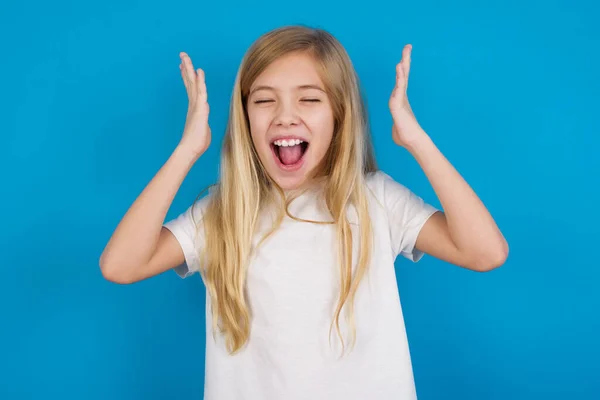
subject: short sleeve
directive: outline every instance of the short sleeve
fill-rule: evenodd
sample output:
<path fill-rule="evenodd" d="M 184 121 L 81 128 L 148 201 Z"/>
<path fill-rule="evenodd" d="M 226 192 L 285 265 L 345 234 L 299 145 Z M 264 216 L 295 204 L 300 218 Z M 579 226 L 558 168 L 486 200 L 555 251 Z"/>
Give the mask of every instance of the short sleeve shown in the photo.
<path fill-rule="evenodd" d="M 424 253 L 415 248 L 416 241 L 419 234 L 426 221 L 436 212 L 440 210 L 427 203 L 405 186 L 399 183 L 385 173 L 379 172 L 383 183 L 383 195 L 389 226 L 392 249 L 394 256 L 400 255 L 414 262 L 418 261 L 423 257 Z"/>
<path fill-rule="evenodd" d="M 180 265 L 175 267 L 174 270 L 181 278 L 186 278 L 200 270 L 200 263 L 199 252 L 204 245 L 204 231 L 202 223 L 205 209 L 208 202 L 208 196 L 197 201 L 176 217 L 163 224 L 163 226 L 171 232 L 179 243 L 185 256 L 185 261 Z"/>

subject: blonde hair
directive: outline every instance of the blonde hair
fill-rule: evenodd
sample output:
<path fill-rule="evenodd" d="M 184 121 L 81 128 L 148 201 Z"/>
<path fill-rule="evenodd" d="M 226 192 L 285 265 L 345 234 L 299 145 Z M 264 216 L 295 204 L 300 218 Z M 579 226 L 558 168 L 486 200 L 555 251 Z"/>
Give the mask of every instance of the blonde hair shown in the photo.
<path fill-rule="evenodd" d="M 352 344 L 355 340 L 353 303 L 357 288 L 367 269 L 371 253 L 371 224 L 368 213 L 365 175 L 376 170 L 366 112 L 355 71 L 344 48 L 331 34 L 323 30 L 302 26 L 288 26 L 273 30 L 261 36 L 250 48 L 244 57 L 237 74 L 231 99 L 230 114 L 223 145 L 219 180 L 204 213 L 205 245 L 201 252 L 203 256 L 201 273 L 210 297 L 214 331 L 218 327 L 225 338 L 228 351 L 233 354 L 240 350 L 249 338 L 251 323 L 250 310 L 245 292 L 246 272 L 253 252 L 252 243 L 261 211 L 265 206 L 275 204 L 273 193 L 278 193 L 284 200 L 284 193 L 268 175 L 260 160 L 250 135 L 246 103 L 251 86 L 256 78 L 277 58 L 293 52 L 305 52 L 313 57 L 318 67 L 333 109 L 334 131 L 330 148 L 312 178 L 321 178 L 324 183 L 324 199 L 331 216 L 337 230 L 340 286 L 339 300 L 333 316 L 330 332 L 335 326 L 344 349 L 344 341 L 340 331 L 340 315 L 346 303 L 352 329 Z M 352 246 L 353 242 L 351 226 L 346 213 L 350 206 L 354 207 L 360 228 L 360 248 L 357 266 L 353 274 Z M 285 215 L 298 220 L 287 211 L 291 198 L 281 203 L 277 221 L 269 234 L 276 230 Z"/>

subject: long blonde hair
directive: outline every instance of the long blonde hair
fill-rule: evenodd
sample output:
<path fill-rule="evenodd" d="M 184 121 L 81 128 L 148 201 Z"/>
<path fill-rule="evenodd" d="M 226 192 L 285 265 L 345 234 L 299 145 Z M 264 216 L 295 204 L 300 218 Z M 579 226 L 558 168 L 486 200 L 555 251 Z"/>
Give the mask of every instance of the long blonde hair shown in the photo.
<path fill-rule="evenodd" d="M 262 207 L 274 204 L 273 193 L 284 193 L 268 175 L 259 158 L 250 135 L 246 103 L 251 85 L 266 67 L 281 56 L 294 52 L 305 52 L 312 55 L 318 67 L 333 109 L 335 123 L 332 141 L 324 160 L 313 175 L 324 180 L 324 198 L 337 232 L 340 287 L 339 300 L 333 316 L 330 333 L 335 324 L 343 349 L 344 341 L 340 331 L 340 315 L 345 304 L 351 321 L 353 344 L 355 340 L 353 304 L 358 285 L 367 269 L 371 253 L 371 224 L 368 213 L 365 175 L 376 170 L 365 106 L 360 91 L 358 79 L 345 49 L 331 34 L 323 30 L 302 26 L 287 26 L 265 33 L 252 45 L 244 57 L 237 74 L 231 99 L 230 114 L 222 150 L 219 182 L 215 187 L 204 214 L 205 246 L 201 249 L 202 259 L 201 273 L 210 297 L 214 331 L 218 328 L 225 337 L 228 351 L 233 354 L 240 350 L 249 338 L 251 323 L 250 310 L 245 292 L 246 272 L 253 252 L 252 243 Z M 357 266 L 353 274 L 352 246 L 353 242 L 351 227 L 346 211 L 353 206 L 360 228 L 360 248 Z M 281 204 L 279 218 L 270 233 L 274 231 L 285 215 L 295 218 L 288 211 L 289 199 Z"/>

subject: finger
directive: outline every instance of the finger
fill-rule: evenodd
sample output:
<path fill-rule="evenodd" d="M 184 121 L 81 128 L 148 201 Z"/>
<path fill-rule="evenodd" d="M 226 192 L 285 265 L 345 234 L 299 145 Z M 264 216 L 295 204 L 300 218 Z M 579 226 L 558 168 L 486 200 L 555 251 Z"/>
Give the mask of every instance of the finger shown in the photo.
<path fill-rule="evenodd" d="M 405 90 L 406 84 L 406 80 L 404 70 L 402 63 L 398 63 L 396 66 L 396 89 L 399 90 Z"/>
<path fill-rule="evenodd" d="M 197 85 L 196 84 L 198 95 L 205 100 L 207 99 L 207 91 L 205 79 L 205 74 L 203 70 L 199 68 L 197 71 L 196 77 Z"/>
<path fill-rule="evenodd" d="M 402 56 L 402 60 L 404 72 L 407 82 L 408 80 L 410 71 L 411 57 L 412 45 L 409 44 L 404 47 Z"/>
<path fill-rule="evenodd" d="M 189 94 L 189 92 L 190 84 L 186 70 L 185 61 L 185 57 L 186 53 L 182 52 L 180 54 L 180 62 L 179 66 L 182 77 L 185 87 Z"/>
<path fill-rule="evenodd" d="M 189 91 L 189 83 L 188 83 L 186 74 L 182 64 L 180 62 L 179 67 L 180 71 L 184 85 L 187 91 Z"/>
<path fill-rule="evenodd" d="M 181 55 L 183 65 L 188 82 L 188 85 L 191 89 L 195 84 L 196 78 L 196 74 L 190 57 L 184 52 L 182 52 Z"/>

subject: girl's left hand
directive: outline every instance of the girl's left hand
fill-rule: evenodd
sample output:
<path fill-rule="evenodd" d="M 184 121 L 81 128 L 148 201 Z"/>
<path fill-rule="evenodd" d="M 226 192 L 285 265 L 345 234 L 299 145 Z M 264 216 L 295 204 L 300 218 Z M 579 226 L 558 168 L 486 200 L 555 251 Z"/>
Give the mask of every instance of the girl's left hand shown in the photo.
<path fill-rule="evenodd" d="M 399 145 L 405 147 L 410 146 L 415 140 L 419 140 L 424 134 L 418 123 L 409 103 L 407 96 L 408 79 L 409 77 L 412 45 L 408 44 L 403 49 L 401 62 L 396 67 L 396 84 L 389 101 L 389 105 L 393 120 L 392 134 L 394 142 Z"/>

